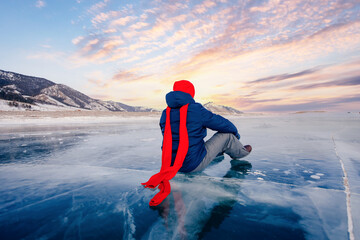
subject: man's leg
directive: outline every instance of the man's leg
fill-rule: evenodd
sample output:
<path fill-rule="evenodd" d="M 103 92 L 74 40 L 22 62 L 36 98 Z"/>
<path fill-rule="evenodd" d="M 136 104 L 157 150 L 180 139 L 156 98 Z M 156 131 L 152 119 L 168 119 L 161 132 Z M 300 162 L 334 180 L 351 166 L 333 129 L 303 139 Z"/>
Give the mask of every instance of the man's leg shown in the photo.
<path fill-rule="evenodd" d="M 236 159 L 242 158 L 248 155 L 249 153 L 244 147 L 241 143 L 233 134 L 229 133 L 215 133 L 209 140 L 205 142 L 205 146 L 207 153 L 202 161 L 197 168 L 192 171 L 193 172 L 200 171 L 204 169 L 209 165 L 211 161 L 213 161 L 218 154 L 224 152 L 230 156 L 231 158 Z"/>

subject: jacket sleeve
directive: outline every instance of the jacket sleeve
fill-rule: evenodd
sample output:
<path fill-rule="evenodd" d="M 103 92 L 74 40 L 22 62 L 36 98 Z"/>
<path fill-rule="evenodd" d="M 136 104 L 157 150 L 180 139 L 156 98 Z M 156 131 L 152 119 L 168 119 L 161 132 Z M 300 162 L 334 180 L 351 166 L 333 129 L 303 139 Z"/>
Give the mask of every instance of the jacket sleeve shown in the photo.
<path fill-rule="evenodd" d="M 162 135 L 164 135 L 165 126 L 166 118 L 166 111 L 165 109 L 162 113 L 159 124 L 160 128 L 162 132 Z"/>
<path fill-rule="evenodd" d="M 227 119 L 219 115 L 215 114 L 210 111 L 206 109 L 201 105 L 200 104 L 200 109 L 203 126 L 222 133 L 233 133 L 240 140 L 240 136 L 236 127 Z"/>

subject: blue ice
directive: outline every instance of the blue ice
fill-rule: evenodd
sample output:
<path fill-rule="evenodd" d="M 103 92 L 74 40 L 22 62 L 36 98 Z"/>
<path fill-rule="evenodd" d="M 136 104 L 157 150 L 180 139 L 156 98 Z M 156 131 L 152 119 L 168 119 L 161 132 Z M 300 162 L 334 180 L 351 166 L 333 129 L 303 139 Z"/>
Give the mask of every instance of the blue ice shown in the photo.
<path fill-rule="evenodd" d="M 145 181 L 161 168 L 161 133 L 158 126 L 158 118 L 108 122 L 100 124 L 83 123 L 71 124 L 0 124 L 0 239 L 360 239 L 360 115 L 320 113 L 315 114 L 251 115 L 230 117 L 239 130 L 242 143 L 253 145 L 253 152 L 242 161 L 232 160 L 227 156 L 215 162 L 202 173 L 190 174 L 178 174 L 172 181 L 172 194 L 158 207 L 149 207 L 148 202 L 156 192 L 141 187 L 140 183 Z M 208 131 L 210 137 L 214 132 Z"/>

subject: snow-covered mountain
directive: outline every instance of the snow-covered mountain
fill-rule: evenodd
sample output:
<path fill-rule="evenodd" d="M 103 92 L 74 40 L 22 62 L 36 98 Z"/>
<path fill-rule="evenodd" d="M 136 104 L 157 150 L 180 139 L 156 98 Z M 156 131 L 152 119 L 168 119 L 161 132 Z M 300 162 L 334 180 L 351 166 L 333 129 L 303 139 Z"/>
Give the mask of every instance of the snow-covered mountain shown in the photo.
<path fill-rule="evenodd" d="M 210 111 L 214 113 L 221 114 L 241 114 L 244 113 L 234 108 L 226 106 L 220 105 L 218 105 L 212 102 L 209 102 L 203 105 L 203 106 Z"/>
<path fill-rule="evenodd" d="M 130 106 L 122 103 L 110 101 L 104 101 L 92 98 L 63 84 L 58 84 L 43 78 L 34 77 L 6 71 L 0 70 L 0 99 L 7 100 L 9 105 L 26 108 L 27 109 L 38 109 L 40 105 L 43 107 L 39 109 L 46 109 L 68 110 L 81 109 L 91 110 L 110 111 L 133 112 L 151 112 L 156 110 L 150 108 Z"/>

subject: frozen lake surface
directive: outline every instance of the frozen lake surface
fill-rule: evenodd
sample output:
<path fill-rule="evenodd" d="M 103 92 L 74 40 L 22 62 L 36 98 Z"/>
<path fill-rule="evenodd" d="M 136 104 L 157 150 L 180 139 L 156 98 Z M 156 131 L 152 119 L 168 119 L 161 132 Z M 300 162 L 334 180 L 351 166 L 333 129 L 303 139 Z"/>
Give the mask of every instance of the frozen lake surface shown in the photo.
<path fill-rule="evenodd" d="M 212 165 L 203 172 L 195 174 L 178 174 L 172 181 L 172 194 L 160 205 L 150 209 L 148 202 L 156 192 L 143 188 L 140 184 L 159 171 L 161 163 L 161 135 L 157 118 L 123 120 L 103 123 L 52 123 L 22 124 L 0 123 L 0 239 L 218 239 L 360 239 L 360 114 L 338 114 L 321 113 L 317 114 L 293 114 L 277 116 L 242 116 L 230 119 L 240 131 L 242 144 L 252 144 L 253 152 L 243 161 L 234 161 L 228 157 Z M 209 130 L 208 137 L 214 133 Z"/>

